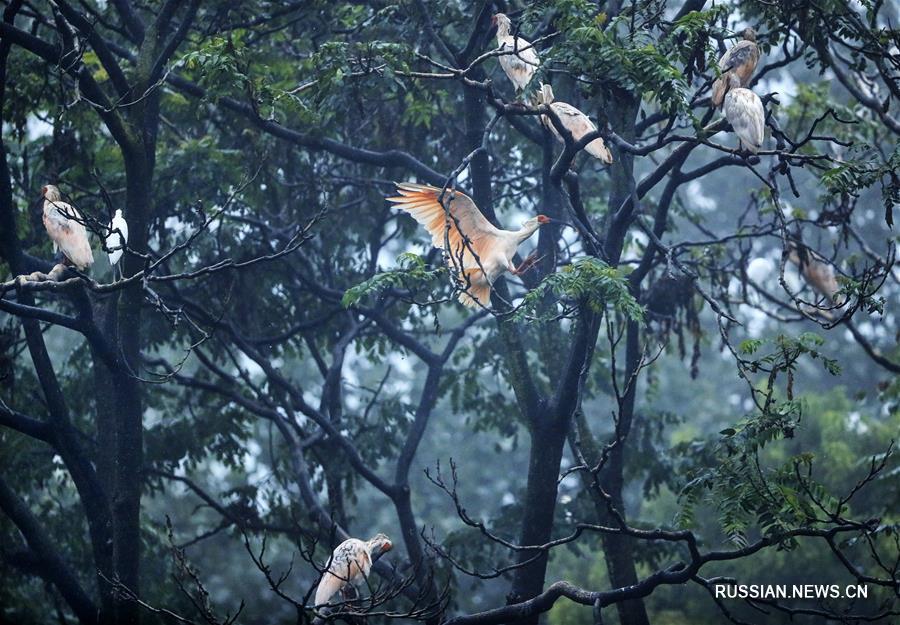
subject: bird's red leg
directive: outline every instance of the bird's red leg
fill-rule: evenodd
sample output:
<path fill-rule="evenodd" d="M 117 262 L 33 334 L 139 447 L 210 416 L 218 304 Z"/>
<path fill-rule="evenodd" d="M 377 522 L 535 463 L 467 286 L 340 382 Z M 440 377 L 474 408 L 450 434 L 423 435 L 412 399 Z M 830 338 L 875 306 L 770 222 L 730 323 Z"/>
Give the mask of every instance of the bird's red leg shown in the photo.
<path fill-rule="evenodd" d="M 537 252 L 534 252 L 524 259 L 520 265 L 510 272 L 514 275 L 520 275 L 530 269 L 544 258 L 546 256 L 537 257 Z"/>

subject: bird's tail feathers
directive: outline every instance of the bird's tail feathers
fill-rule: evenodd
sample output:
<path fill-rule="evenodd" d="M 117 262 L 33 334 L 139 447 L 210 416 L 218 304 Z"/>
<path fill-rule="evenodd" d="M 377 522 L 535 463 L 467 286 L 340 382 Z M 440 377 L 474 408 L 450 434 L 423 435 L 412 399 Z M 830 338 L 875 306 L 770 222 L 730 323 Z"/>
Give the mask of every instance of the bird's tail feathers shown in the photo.
<path fill-rule="evenodd" d="M 314 605 L 319 606 L 327 604 L 334 595 L 339 592 L 346 582 L 330 572 L 326 572 L 323 576 L 318 585 L 315 594 Z"/>
<path fill-rule="evenodd" d="M 478 268 L 470 268 L 464 270 L 465 277 L 460 277 L 460 286 L 463 290 L 459 293 L 458 300 L 465 306 L 471 308 L 475 308 L 479 306 L 490 307 L 491 284 L 484 277 L 482 270 Z"/>
<path fill-rule="evenodd" d="M 588 144 L 585 149 L 588 153 L 606 164 L 611 164 L 613 161 L 613 157 L 611 152 L 602 140 L 603 139 L 596 139 Z"/>

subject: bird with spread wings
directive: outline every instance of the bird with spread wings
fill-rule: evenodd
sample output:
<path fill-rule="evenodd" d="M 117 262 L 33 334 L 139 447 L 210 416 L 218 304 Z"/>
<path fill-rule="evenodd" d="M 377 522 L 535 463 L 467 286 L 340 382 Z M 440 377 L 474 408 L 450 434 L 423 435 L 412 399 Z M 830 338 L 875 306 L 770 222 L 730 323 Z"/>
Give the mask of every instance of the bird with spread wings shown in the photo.
<path fill-rule="evenodd" d="M 468 307 L 489 306 L 493 283 L 506 271 L 516 275 L 525 270 L 534 261 L 527 259 L 517 269 L 512 261 L 520 244 L 529 238 L 543 225 L 553 220 L 541 214 L 525 221 L 520 229 L 515 231 L 499 229 L 489 222 L 471 198 L 461 192 L 451 189 L 444 191 L 432 186 L 409 183 L 397 183 L 400 196 L 386 198 L 409 214 L 430 233 L 434 247 L 444 250 L 448 264 L 457 275 L 457 281 L 460 288 L 459 301 Z"/>

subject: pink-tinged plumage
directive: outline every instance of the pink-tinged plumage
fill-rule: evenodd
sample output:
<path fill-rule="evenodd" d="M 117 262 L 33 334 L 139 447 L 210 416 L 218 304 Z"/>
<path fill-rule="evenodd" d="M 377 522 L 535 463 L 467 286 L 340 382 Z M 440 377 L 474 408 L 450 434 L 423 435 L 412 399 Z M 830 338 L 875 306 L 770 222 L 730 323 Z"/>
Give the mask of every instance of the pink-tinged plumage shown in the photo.
<path fill-rule="evenodd" d="M 797 266 L 805 279 L 816 291 L 825 297 L 832 303 L 839 306 L 844 303 L 844 298 L 839 294 L 840 286 L 836 278 L 832 265 L 817 253 L 809 249 L 804 249 L 802 256 L 796 246 L 792 246 L 789 253 L 788 260 Z"/>
<path fill-rule="evenodd" d="M 540 102 L 549 106 L 557 116 L 564 127 L 572 134 L 573 138 L 577 141 L 589 133 L 595 132 L 597 128 L 587 115 L 568 103 L 556 101 L 550 84 L 541 84 Z M 613 161 L 613 157 L 602 138 L 598 138 L 585 145 L 585 151 L 602 162 L 610 165 Z M 547 115 L 541 115 L 541 122 L 559 141 L 564 142 L 563 138 Z"/>
<path fill-rule="evenodd" d="M 443 195 L 443 205 L 439 200 L 442 190 L 432 186 L 409 183 L 397 183 L 399 196 L 387 198 L 409 214 L 430 233 L 434 247 L 445 250 L 448 263 L 457 276 L 460 288 L 459 301 L 468 307 L 489 306 L 492 284 L 505 272 L 519 273 L 512 262 L 519 245 L 532 236 L 542 224 L 549 223 L 550 219 L 542 215 L 526 220 L 519 231 L 499 230 L 487 220 L 471 198 L 459 191 L 448 189 Z"/>
<path fill-rule="evenodd" d="M 765 111 L 761 99 L 751 90 L 737 86 L 738 77 L 731 75 L 730 80 L 732 85 L 725 97 L 723 105 L 725 116 L 739 138 L 739 147 L 755 154 L 761 147 L 764 139 L 765 123 Z"/>
<path fill-rule="evenodd" d="M 756 32 L 751 28 L 747 28 L 742 33 L 743 39 L 724 53 L 720 59 L 719 64 L 720 75 L 713 84 L 711 96 L 711 102 L 714 107 L 718 107 L 722 105 L 727 91 L 730 87 L 729 81 L 731 75 L 735 75 L 738 79 L 740 87 L 747 87 L 759 61 L 760 52 L 756 42 Z"/>
<path fill-rule="evenodd" d="M 61 251 L 67 260 L 78 269 L 83 271 L 93 264 L 94 259 L 86 228 L 81 221 L 81 216 L 75 208 L 69 204 L 61 201 L 61 197 L 57 187 L 53 185 L 47 185 L 42 188 L 42 194 L 44 198 L 43 213 L 43 223 L 49 236 L 54 244 L 54 249 Z"/>
<path fill-rule="evenodd" d="M 510 19 L 501 12 L 492 17 L 492 22 L 497 28 L 497 38 L 498 46 L 505 54 L 500 55 L 498 60 L 502 68 L 515 87 L 517 93 L 524 91 L 540 64 L 539 56 L 531 43 L 520 37 L 516 37 L 511 34 L 512 27 Z"/>
<path fill-rule="evenodd" d="M 364 541 L 353 538 L 347 539 L 335 548 L 327 568 L 319 582 L 315 594 L 314 605 L 321 606 L 327 604 L 334 595 L 352 585 L 362 582 L 369 576 L 373 562 L 393 547 L 389 537 L 379 533 L 368 541 Z"/>

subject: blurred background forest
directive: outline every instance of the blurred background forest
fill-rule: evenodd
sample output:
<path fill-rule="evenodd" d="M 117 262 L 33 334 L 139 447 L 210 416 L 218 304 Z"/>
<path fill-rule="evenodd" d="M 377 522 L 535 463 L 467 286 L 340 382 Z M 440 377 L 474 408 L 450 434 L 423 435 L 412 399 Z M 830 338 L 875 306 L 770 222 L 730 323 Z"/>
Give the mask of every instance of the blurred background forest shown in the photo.
<path fill-rule="evenodd" d="M 436 1 L 4 0 L 0 42 L 2 126 L 0 213 L 0 620 L 11 623 L 229 623 L 313 622 L 312 592 L 335 544 L 387 533 L 395 548 L 378 562 L 362 600 L 319 618 L 354 622 L 629 624 L 895 622 L 900 612 L 900 464 L 891 450 L 900 429 L 900 286 L 893 215 L 900 192 L 900 6 L 895 2 L 631 1 Z M 521 248 L 538 258 L 529 272 L 499 280 L 491 307 L 468 309 L 457 303 L 450 275 L 424 229 L 384 200 L 407 180 L 461 189 L 495 224 L 512 229 L 540 212 L 558 220 Z M 555 139 L 537 120 L 547 109 L 516 93 L 498 64 L 492 15 L 502 12 L 538 51 L 542 62 L 529 90 L 542 82 L 593 118 L 615 161 L 607 165 Z M 736 136 L 708 100 L 719 58 L 747 25 L 756 29 L 762 55 L 751 86 L 767 110 L 766 141 L 757 157 L 738 151 Z M 20 281 L 16 276 L 49 270 L 56 261 L 41 220 L 41 186 L 53 183 L 86 217 L 97 261 L 90 270 L 55 281 Z M 867 585 L 869 598 L 772 602 L 714 601 L 711 586 L 728 578 L 742 583 Z M 131 232 L 120 272 L 113 272 L 101 243 L 114 210 L 122 208 Z M 790 256 L 797 251 L 835 273 L 841 294 L 817 291 Z"/>

